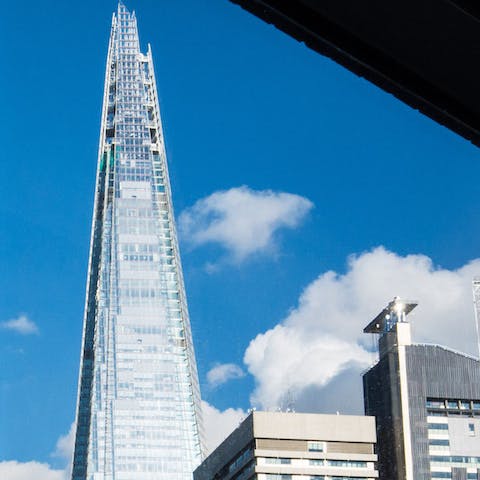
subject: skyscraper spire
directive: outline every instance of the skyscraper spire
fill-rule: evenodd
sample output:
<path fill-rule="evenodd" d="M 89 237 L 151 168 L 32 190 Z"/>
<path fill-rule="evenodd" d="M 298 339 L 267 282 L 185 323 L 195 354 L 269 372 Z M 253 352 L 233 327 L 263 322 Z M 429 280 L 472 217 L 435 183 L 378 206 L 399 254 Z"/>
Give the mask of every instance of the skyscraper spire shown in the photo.
<path fill-rule="evenodd" d="M 193 468 L 200 462 L 202 454 L 202 433 L 198 379 L 176 234 L 163 135 L 150 47 L 146 55 L 140 52 L 136 18 L 120 0 L 117 12 L 113 17 L 107 61 L 88 275 L 81 357 L 72 480 L 191 480 Z"/>

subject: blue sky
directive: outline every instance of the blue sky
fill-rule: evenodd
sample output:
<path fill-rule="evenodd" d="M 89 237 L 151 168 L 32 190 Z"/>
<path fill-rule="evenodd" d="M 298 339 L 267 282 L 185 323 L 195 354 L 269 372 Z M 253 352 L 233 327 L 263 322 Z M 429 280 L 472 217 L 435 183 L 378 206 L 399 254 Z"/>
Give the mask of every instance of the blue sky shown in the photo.
<path fill-rule="evenodd" d="M 184 272 L 203 396 L 219 419 L 230 408 L 230 420 L 253 404 L 264 407 L 292 396 L 300 409 L 335 410 L 335 398 L 352 384 L 352 406 L 340 401 L 342 410 L 359 411 L 358 377 L 370 349 L 359 335 L 364 324 L 397 293 L 419 300 L 417 338 L 423 341 L 439 341 L 475 354 L 471 331 L 473 323 L 469 282 L 480 270 L 478 258 L 480 167 L 478 148 L 226 0 L 134 1 L 126 3 L 137 12 L 142 46 L 152 43 L 176 214 L 205 216 L 180 238 Z M 60 451 L 52 457 L 59 436 L 67 434 L 74 416 L 83 308 L 105 62 L 111 17 L 117 2 L 26 1 L 10 3 L 0 18 L 2 142 L 0 274 L 0 461 L 49 463 L 59 470 L 65 462 Z M 258 239 L 261 228 L 268 233 L 263 244 L 253 242 L 246 251 L 231 222 L 243 215 L 240 230 Z M 199 240 L 214 215 L 224 215 L 219 240 Z M 280 358 L 282 334 L 296 339 L 287 358 Z M 311 345 L 311 357 L 295 365 L 303 346 Z M 451 321 L 462 324 L 456 337 L 446 334 Z M 321 373 L 305 378 L 306 364 Z M 276 379 L 275 365 L 291 375 Z M 267 219 L 259 215 L 260 206 L 268 211 Z"/>

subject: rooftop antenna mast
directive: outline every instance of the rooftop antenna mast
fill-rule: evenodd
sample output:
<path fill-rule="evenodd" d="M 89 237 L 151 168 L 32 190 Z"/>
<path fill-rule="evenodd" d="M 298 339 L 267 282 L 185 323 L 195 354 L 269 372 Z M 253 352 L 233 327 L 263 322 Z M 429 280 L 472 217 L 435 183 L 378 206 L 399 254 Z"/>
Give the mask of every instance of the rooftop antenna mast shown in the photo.
<path fill-rule="evenodd" d="M 287 390 L 286 396 L 286 400 L 285 411 L 288 412 L 295 412 L 295 406 L 296 396 L 292 386 Z"/>
<path fill-rule="evenodd" d="M 401 300 L 397 295 L 364 329 L 364 333 L 380 334 L 380 336 L 391 331 L 396 324 L 406 322 L 406 317 L 418 304 L 417 302 Z M 479 289 L 480 287 L 480 278 L 479 280 Z"/>
<path fill-rule="evenodd" d="M 480 306 L 480 277 L 474 277 L 472 284 L 472 288 L 474 308 L 475 320 L 475 324 L 477 339 L 477 345 L 479 357 L 480 359 L 480 337 L 479 328 Z"/>

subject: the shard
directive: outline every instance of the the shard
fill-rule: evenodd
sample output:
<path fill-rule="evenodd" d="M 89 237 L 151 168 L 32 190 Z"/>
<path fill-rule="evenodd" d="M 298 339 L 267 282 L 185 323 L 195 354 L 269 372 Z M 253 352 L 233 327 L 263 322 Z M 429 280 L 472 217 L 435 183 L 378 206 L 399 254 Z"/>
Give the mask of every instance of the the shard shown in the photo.
<path fill-rule="evenodd" d="M 87 286 L 80 368 L 72 480 L 189 480 L 202 455 L 202 434 L 199 387 L 176 233 L 162 127 L 150 47 L 145 55 L 141 53 L 135 16 L 121 2 L 113 19 L 107 61 Z"/>

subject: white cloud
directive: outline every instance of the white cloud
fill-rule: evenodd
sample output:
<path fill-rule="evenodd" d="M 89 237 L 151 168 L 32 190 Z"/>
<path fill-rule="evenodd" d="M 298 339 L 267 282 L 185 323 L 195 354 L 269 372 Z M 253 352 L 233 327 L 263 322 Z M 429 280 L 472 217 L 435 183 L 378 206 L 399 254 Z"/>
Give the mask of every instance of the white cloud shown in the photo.
<path fill-rule="evenodd" d="M 210 370 L 207 374 L 207 379 L 209 386 L 214 388 L 223 384 L 229 381 L 229 380 L 241 378 L 245 376 L 245 372 L 237 365 L 232 363 L 225 364 L 221 364 L 217 365 Z"/>
<path fill-rule="evenodd" d="M 241 409 L 237 409 L 229 408 L 224 411 L 220 411 L 205 401 L 202 401 L 202 411 L 206 437 L 206 443 L 207 451 L 210 452 L 214 450 L 227 436 L 234 431 L 245 417 L 246 417 L 247 413 Z"/>
<path fill-rule="evenodd" d="M 278 325 L 253 339 L 245 352 L 244 361 L 250 373 L 255 377 L 256 387 L 251 397 L 252 404 L 265 408 L 283 407 L 290 397 L 296 398 L 298 405 L 306 404 L 305 395 L 316 395 L 339 375 L 355 371 L 359 375 L 360 370 L 368 366 L 373 359 L 368 347 L 371 343 L 369 336 L 362 333 L 363 327 L 395 296 L 419 301 L 419 307 L 409 316 L 415 341 L 437 343 L 469 353 L 476 354 L 476 340 L 471 288 L 472 278 L 480 273 L 480 259 L 475 260 L 454 271 L 435 267 L 430 259 L 423 255 L 399 256 L 380 247 L 369 252 L 349 258 L 347 272 L 341 275 L 331 271 L 321 275 L 304 290 L 300 297 L 298 305 Z M 361 395 L 361 391 L 356 391 L 355 395 Z"/>
<path fill-rule="evenodd" d="M 67 468 L 63 469 L 54 469 L 48 464 L 35 461 L 19 462 L 14 460 L 10 461 L 0 461 L 0 479 L 11 480 L 69 480 L 71 475 L 70 467 L 74 444 L 75 424 L 72 424 L 67 434 L 60 436 L 56 443 L 55 450 L 51 456 L 60 458 L 67 463 Z"/>
<path fill-rule="evenodd" d="M 39 332 L 37 325 L 26 316 L 22 315 L 17 318 L 8 320 L 0 323 L 0 329 L 10 330 L 23 335 L 38 334 Z"/>
<path fill-rule="evenodd" d="M 193 246 L 198 246 L 210 243 L 219 244 L 227 250 L 235 262 L 241 262 L 251 255 L 258 252 L 267 252 L 274 247 L 274 240 L 276 232 L 282 228 L 296 228 L 314 205 L 306 198 L 293 194 L 268 190 L 258 191 L 243 186 L 223 191 L 219 191 L 199 200 L 191 207 L 182 212 L 179 218 L 179 225 L 182 236 Z"/>
<path fill-rule="evenodd" d="M 15 461 L 2 461 L 0 464 L 0 478 L 7 480 L 67 480 L 63 470 L 54 470 L 47 464 L 32 461 L 23 463 Z"/>
<path fill-rule="evenodd" d="M 75 421 L 71 425 L 68 433 L 59 437 L 56 444 L 55 450 L 52 454 L 52 456 L 60 458 L 70 462 L 72 458 L 74 447 L 76 428 Z"/>

